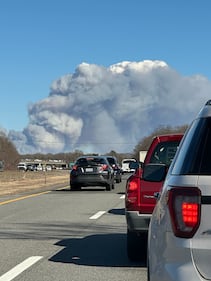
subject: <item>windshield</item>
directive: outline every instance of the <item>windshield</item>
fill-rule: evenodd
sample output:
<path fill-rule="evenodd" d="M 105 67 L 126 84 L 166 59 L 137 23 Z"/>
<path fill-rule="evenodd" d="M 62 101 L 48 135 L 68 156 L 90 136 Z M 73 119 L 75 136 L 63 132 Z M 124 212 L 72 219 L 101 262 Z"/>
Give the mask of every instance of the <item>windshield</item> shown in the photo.
<path fill-rule="evenodd" d="M 130 164 L 131 162 L 135 162 L 137 161 L 130 159 L 132 160 L 125 160 L 121 162 L 124 164 Z"/>

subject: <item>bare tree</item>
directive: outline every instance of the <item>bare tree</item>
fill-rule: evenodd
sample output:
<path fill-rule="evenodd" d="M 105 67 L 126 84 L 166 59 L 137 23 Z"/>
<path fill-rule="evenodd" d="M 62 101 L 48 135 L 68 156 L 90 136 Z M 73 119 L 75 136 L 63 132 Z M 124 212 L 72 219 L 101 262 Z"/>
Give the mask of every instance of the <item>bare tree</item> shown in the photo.
<path fill-rule="evenodd" d="M 0 137 L 0 162 L 1 160 L 3 164 L 5 169 L 15 169 L 20 159 L 20 156 L 15 147 L 13 143 L 9 140 L 5 134 L 1 132 Z"/>
<path fill-rule="evenodd" d="M 157 136 L 158 135 L 172 134 L 183 133 L 185 132 L 188 126 L 189 125 L 184 125 L 182 126 L 174 127 L 168 126 L 164 127 L 160 127 L 154 130 L 151 135 L 147 136 L 140 140 L 140 141 L 135 147 L 133 151 L 133 157 L 137 159 L 138 161 L 139 157 L 139 151 L 145 150 L 149 150 L 148 149 L 152 141 L 153 137 Z"/>
<path fill-rule="evenodd" d="M 139 151 L 144 150 L 148 150 L 149 146 L 151 143 L 153 137 L 157 135 L 167 134 L 180 133 L 184 133 L 189 125 L 184 125 L 182 126 L 175 127 L 167 126 L 163 127 L 159 127 L 152 132 L 149 136 L 147 136 L 140 140 L 140 141 L 135 147 L 133 151 L 134 152 L 126 153 L 118 153 L 112 150 L 109 152 L 104 154 L 114 156 L 118 159 L 119 163 L 125 158 L 134 158 L 138 160 L 139 158 Z M 76 150 L 72 152 L 63 153 L 63 152 L 55 154 L 47 153 L 49 154 L 44 154 L 38 153 L 30 155 L 30 154 L 21 155 L 22 160 L 23 159 L 29 159 L 33 160 L 36 159 L 45 160 L 47 161 L 51 159 L 56 160 L 61 160 L 66 162 L 67 163 L 71 163 L 75 161 L 79 156 L 85 155 L 82 151 L 78 150 Z M 4 151 L 2 150 L 0 145 L 0 160 L 2 160 L 1 157 L 1 150 Z"/>

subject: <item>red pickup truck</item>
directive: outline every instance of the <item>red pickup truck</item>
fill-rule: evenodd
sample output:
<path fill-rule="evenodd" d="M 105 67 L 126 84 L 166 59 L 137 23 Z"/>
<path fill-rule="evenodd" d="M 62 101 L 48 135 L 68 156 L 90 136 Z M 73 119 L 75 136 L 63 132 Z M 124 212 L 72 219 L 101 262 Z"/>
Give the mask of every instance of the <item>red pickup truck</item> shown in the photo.
<path fill-rule="evenodd" d="M 156 203 L 156 193 L 158 195 L 163 183 L 164 182 L 148 181 L 146 175 L 157 170 L 152 166 L 156 166 L 156 163 L 161 163 L 168 169 L 174 157 L 180 142 L 184 134 L 173 134 L 171 135 L 161 135 L 154 137 L 146 155 L 143 165 L 136 166 L 136 170 L 127 180 L 125 198 L 125 211 L 127 226 L 127 252 L 129 260 L 136 260 L 146 257 L 147 237 L 150 218 Z M 160 176 L 165 178 L 166 173 Z M 159 173 L 158 168 L 157 171 Z"/>

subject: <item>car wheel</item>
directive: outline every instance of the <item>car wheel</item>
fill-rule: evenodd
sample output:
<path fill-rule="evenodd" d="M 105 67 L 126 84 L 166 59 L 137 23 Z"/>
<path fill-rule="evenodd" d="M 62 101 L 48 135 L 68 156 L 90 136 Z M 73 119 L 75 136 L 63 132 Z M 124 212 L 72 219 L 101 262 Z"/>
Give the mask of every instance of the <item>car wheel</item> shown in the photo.
<path fill-rule="evenodd" d="M 111 183 L 107 183 L 106 185 L 106 189 L 107 191 L 111 191 L 112 187 L 112 184 Z"/>
<path fill-rule="evenodd" d="M 116 178 L 116 183 L 120 183 L 121 181 L 121 179 L 119 177 L 117 180 Z"/>
<path fill-rule="evenodd" d="M 77 185 L 73 184 L 70 186 L 70 189 L 73 191 L 82 189 L 81 188 L 81 187 Z"/>
<path fill-rule="evenodd" d="M 147 240 L 147 234 L 143 233 L 144 234 L 140 233 L 133 232 L 128 229 L 127 232 L 127 252 L 128 258 L 132 261 L 142 261 L 146 262 L 146 258 L 147 246 L 146 248 Z"/>

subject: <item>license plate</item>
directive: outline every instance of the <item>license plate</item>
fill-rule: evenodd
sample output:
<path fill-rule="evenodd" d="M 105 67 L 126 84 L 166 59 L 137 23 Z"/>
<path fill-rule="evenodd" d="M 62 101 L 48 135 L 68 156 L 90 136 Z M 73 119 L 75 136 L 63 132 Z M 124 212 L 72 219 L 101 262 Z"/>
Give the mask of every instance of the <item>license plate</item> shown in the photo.
<path fill-rule="evenodd" d="M 93 172 L 93 168 L 86 168 L 85 171 L 88 172 Z"/>

